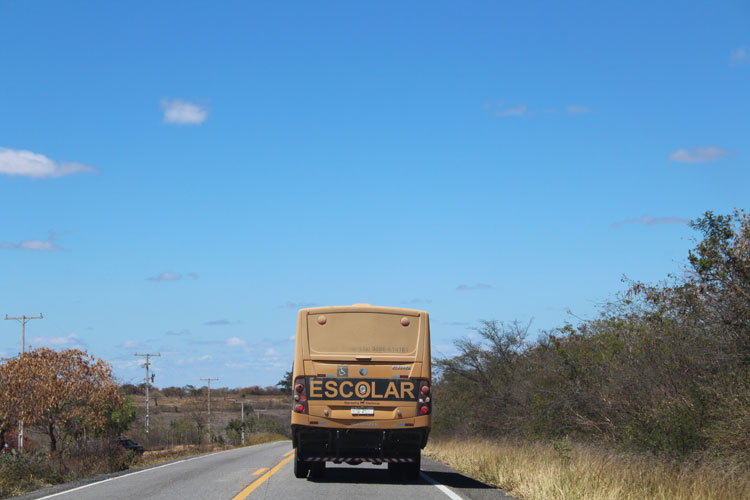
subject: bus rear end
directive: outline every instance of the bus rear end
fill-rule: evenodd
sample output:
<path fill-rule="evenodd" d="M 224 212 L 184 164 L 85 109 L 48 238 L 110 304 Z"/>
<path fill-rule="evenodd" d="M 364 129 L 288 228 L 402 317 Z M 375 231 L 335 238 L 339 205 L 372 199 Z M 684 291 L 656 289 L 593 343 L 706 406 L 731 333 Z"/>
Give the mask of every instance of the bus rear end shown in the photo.
<path fill-rule="evenodd" d="M 426 444 L 430 429 L 432 405 L 431 397 L 429 319 L 427 312 L 418 310 L 361 305 L 303 309 L 299 311 L 295 350 L 292 425 L 296 477 L 322 476 L 327 462 L 357 465 L 362 463 L 387 464 L 389 473 L 394 478 L 416 479 L 419 474 L 421 451 Z"/>

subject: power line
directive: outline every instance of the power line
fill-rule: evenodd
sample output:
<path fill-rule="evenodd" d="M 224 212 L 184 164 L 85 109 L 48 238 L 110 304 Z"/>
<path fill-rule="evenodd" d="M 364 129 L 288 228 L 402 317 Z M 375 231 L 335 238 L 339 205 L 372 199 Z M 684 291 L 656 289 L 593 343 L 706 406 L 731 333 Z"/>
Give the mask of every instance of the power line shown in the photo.
<path fill-rule="evenodd" d="M 146 406 L 145 423 L 145 429 L 147 440 L 149 437 L 149 433 L 150 429 L 149 424 L 149 375 L 150 357 L 160 357 L 160 353 L 153 354 L 151 353 L 144 353 L 142 354 L 136 353 L 133 355 L 147 358 L 144 364 L 146 370 L 145 383 L 145 402 Z M 151 376 L 151 381 L 153 381 L 154 375 Z"/>
<path fill-rule="evenodd" d="M 16 320 L 20 321 L 22 325 L 21 334 L 21 348 L 22 346 L 21 354 L 25 353 L 25 325 L 29 320 L 34 319 L 43 319 L 42 312 L 37 316 L 27 316 L 23 315 L 19 317 L 9 317 L 6 313 L 5 320 Z M 23 421 L 19 421 L 18 424 L 19 428 L 17 444 L 19 450 L 23 450 L 24 446 L 24 430 Z"/>
<path fill-rule="evenodd" d="M 203 380 L 207 381 L 208 391 L 208 425 L 209 443 L 213 442 L 212 441 L 211 426 L 211 409 L 210 388 L 210 384 L 212 380 L 217 381 L 220 379 L 218 378 L 202 378 L 199 380 Z"/>

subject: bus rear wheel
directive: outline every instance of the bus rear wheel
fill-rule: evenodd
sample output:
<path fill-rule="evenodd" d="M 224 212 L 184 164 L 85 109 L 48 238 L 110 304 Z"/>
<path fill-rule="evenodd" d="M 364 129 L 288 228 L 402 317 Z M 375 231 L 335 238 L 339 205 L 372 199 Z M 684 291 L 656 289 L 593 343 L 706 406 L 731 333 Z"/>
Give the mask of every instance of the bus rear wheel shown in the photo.
<path fill-rule="evenodd" d="M 388 463 L 388 475 L 389 479 L 397 481 L 401 478 L 401 464 L 397 463 Z"/>
<path fill-rule="evenodd" d="M 315 462 L 310 467 L 310 477 L 314 479 L 318 479 L 322 478 L 325 474 L 326 462 Z"/>
<path fill-rule="evenodd" d="M 294 474 L 296 478 L 306 478 L 310 469 L 310 463 L 303 461 L 299 455 L 299 453 L 295 449 L 294 470 Z"/>
<path fill-rule="evenodd" d="M 402 464 L 400 464 L 402 468 L 402 473 L 404 480 L 409 481 L 417 481 L 419 478 L 421 466 L 421 453 L 419 453 L 414 460 L 414 462 Z"/>

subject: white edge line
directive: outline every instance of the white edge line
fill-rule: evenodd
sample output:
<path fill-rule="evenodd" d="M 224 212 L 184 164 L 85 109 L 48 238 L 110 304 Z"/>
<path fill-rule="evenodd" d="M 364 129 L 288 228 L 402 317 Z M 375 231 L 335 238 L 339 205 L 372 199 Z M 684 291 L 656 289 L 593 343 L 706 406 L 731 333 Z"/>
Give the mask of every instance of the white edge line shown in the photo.
<path fill-rule="evenodd" d="M 421 475 L 427 482 L 435 486 L 440 490 L 446 495 L 453 500 L 463 500 L 463 498 L 451 490 L 446 486 L 436 481 L 425 473 L 423 471 Z"/>
<path fill-rule="evenodd" d="M 247 449 L 257 446 L 261 446 L 265 444 L 273 444 L 278 442 L 274 442 L 272 443 L 265 443 L 238 448 L 231 450 L 224 450 L 181 460 L 132 472 L 94 482 L 46 496 L 37 498 L 37 500 L 44 500 L 80 490 L 93 486 L 100 485 L 107 482 L 115 480 L 130 477 L 142 473 L 198 459 L 207 458 L 207 457 L 221 453 Z"/>

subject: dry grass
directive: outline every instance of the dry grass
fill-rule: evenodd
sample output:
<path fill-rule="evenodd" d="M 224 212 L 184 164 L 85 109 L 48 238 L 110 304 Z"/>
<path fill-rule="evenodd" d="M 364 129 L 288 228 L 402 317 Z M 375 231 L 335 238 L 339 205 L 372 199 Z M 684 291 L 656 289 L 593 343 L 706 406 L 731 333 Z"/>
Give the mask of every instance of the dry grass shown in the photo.
<path fill-rule="evenodd" d="M 199 446 L 193 445 L 182 445 L 163 450 L 147 451 L 140 457 L 136 458 L 130 468 L 148 466 L 177 459 L 191 456 L 199 454 L 239 448 L 241 446 L 219 445 L 210 446 L 206 445 Z M 278 434 L 268 433 L 257 433 L 246 436 L 246 446 L 250 446 L 277 441 L 287 440 L 287 437 Z"/>
<path fill-rule="evenodd" d="M 472 440 L 434 440 L 425 448 L 425 455 L 445 463 L 474 478 L 508 491 L 511 495 L 524 500 L 735 500 L 750 499 L 750 470 L 722 468 L 716 464 L 670 463 L 649 457 L 609 452 L 594 448 L 563 443 L 556 444 L 503 442 Z"/>

